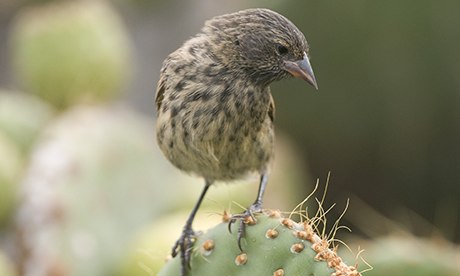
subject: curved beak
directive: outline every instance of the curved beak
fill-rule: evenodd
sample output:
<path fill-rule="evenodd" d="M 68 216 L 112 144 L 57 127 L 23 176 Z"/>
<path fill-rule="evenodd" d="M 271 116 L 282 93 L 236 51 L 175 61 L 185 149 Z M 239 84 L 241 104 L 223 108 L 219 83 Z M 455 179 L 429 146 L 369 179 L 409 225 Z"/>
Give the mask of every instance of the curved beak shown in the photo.
<path fill-rule="evenodd" d="M 294 61 L 284 61 L 285 66 L 285 70 L 295 77 L 302 79 L 306 81 L 318 90 L 318 87 L 313 71 L 307 55 L 304 51 L 304 55 L 302 60 Z"/>

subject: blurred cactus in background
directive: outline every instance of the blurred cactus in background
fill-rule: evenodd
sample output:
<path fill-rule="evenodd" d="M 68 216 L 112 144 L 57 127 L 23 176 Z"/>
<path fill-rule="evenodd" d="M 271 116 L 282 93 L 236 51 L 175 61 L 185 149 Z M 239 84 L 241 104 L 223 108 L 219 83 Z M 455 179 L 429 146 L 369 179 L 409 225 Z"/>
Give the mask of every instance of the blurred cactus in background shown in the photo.
<path fill-rule="evenodd" d="M 27 253 L 25 260 L 26 275 L 36 270 L 42 271 L 46 274 L 56 267 L 81 275 L 99 275 L 116 267 L 116 263 L 133 231 L 160 211 L 166 204 L 159 195 L 155 183 L 161 172 L 156 165 L 158 159 L 151 142 L 151 134 L 144 118 L 132 114 L 128 111 L 101 107 L 75 107 L 55 120 L 44 129 L 30 157 L 30 163 L 26 170 L 21 191 L 22 204 L 19 210 L 18 227 L 21 234 L 20 242 Z"/>
<path fill-rule="evenodd" d="M 0 132 L 6 135 L 16 146 L 19 150 L 22 156 L 27 156 L 29 150 L 33 147 L 35 139 L 39 134 L 41 130 L 51 119 L 54 114 L 53 108 L 47 103 L 32 95 L 18 92 L 4 91 L 0 91 Z"/>
<path fill-rule="evenodd" d="M 458 246 L 439 238 L 423 238 L 414 236 L 409 233 L 396 233 L 370 240 L 355 240 L 352 244 L 358 244 L 365 248 L 364 254 L 366 259 L 374 268 L 364 274 L 367 276 L 385 276 L 389 275 L 414 276 L 435 276 L 439 275 L 446 276 L 455 276 L 460 275 L 460 251 Z M 343 255 L 348 256 L 347 250 L 343 250 L 339 252 Z"/>
<path fill-rule="evenodd" d="M 58 2 L 36 8 L 30 8 L 20 12 L 16 17 L 13 27 L 11 41 L 12 59 L 18 80 L 25 90 L 37 94 L 53 105 L 61 109 L 78 102 L 102 102 L 117 96 L 128 77 L 131 70 L 129 41 L 123 25 L 114 11 L 103 1 L 72 1 L 62 3 Z"/>

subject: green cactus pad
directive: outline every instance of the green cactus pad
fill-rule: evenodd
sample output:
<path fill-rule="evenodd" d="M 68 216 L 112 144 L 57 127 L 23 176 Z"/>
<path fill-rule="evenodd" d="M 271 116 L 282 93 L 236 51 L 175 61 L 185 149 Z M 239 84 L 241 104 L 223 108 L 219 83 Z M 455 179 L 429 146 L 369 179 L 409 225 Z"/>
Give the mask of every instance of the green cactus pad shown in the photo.
<path fill-rule="evenodd" d="M 117 13 L 104 1 L 56 1 L 47 5 L 43 5 L 22 10 L 15 16 L 10 33 L 11 57 L 18 82 L 29 92 L 34 93 L 46 101 L 60 109 L 83 102 L 97 103 L 109 101 L 117 97 L 131 71 L 130 55 L 131 50 L 126 31 Z"/>
<path fill-rule="evenodd" d="M 306 223 L 297 223 L 287 218 L 281 218 L 279 212 L 256 214 L 256 222 L 247 219 L 246 235 L 242 242 L 244 252 L 240 252 L 237 243 L 238 222 L 231 225 L 232 234 L 228 230 L 228 222 L 224 222 L 209 230 L 204 234 L 198 235 L 194 244 L 191 262 L 191 269 L 187 274 L 191 276 L 196 275 L 204 276 L 209 275 L 312 275 L 320 276 L 324 275 L 360 275 L 355 268 L 345 265 L 337 254 L 329 248 L 329 244 L 314 233 L 310 225 Z M 180 257 L 169 260 L 158 276 L 180 275 Z"/>

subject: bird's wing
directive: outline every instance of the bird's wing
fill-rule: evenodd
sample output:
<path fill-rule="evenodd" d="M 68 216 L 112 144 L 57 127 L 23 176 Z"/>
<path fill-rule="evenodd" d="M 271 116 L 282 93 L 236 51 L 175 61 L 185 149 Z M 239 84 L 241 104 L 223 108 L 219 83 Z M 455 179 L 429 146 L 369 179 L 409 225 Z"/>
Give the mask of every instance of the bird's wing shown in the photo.
<path fill-rule="evenodd" d="M 270 100 L 268 112 L 268 116 L 269 116 L 272 122 L 274 122 L 275 116 L 275 105 L 274 100 L 271 94 L 269 94 L 270 96 Z"/>
<path fill-rule="evenodd" d="M 164 98 L 164 94 L 166 85 L 167 77 L 165 73 L 165 68 L 162 68 L 159 81 L 158 80 L 157 89 L 155 100 L 157 111 L 157 112 L 160 111 L 161 105 Z"/>

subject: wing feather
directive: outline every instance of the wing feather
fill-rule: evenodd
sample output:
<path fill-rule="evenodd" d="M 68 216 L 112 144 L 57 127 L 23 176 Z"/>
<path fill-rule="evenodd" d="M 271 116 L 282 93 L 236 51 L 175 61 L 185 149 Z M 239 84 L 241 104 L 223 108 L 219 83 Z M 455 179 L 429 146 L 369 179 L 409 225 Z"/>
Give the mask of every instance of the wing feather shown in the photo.
<path fill-rule="evenodd" d="M 270 100 L 268 112 L 268 116 L 269 116 L 272 122 L 274 122 L 275 116 L 275 105 L 274 100 L 271 94 L 270 95 Z"/>

